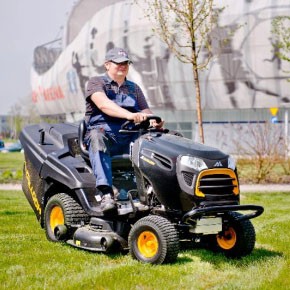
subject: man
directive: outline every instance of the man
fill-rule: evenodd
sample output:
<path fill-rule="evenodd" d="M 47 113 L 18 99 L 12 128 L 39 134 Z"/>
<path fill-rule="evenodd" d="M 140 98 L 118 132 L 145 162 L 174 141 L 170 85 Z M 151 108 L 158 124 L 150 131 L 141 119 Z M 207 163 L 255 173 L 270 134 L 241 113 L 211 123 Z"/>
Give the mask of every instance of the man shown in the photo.
<path fill-rule="evenodd" d="M 119 134 L 119 130 L 122 124 L 127 120 L 131 120 L 135 123 L 139 123 L 147 119 L 148 114 L 152 114 L 145 99 L 143 92 L 137 84 L 126 79 L 131 61 L 127 53 L 124 49 L 116 47 L 108 51 L 105 58 L 105 64 L 106 74 L 99 77 L 92 77 L 88 83 L 86 93 L 86 118 L 88 127 L 88 131 L 86 137 L 86 142 L 89 149 L 89 155 L 92 168 L 96 177 L 96 186 L 101 193 L 97 197 L 103 212 L 114 210 L 116 206 L 113 195 L 112 184 L 112 177 L 111 160 L 110 155 L 129 153 L 129 144 L 137 138 L 135 134 L 125 135 Z M 162 127 L 163 121 L 159 124 L 155 124 L 156 127 Z"/>

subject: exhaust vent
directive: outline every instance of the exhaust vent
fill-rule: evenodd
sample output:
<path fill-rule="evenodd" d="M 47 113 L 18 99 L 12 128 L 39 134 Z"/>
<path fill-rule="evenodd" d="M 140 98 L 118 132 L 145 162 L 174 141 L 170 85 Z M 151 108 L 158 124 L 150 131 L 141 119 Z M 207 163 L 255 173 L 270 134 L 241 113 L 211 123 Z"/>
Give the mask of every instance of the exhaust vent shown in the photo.
<path fill-rule="evenodd" d="M 171 160 L 165 157 L 155 153 L 152 153 L 152 157 L 155 161 L 156 163 L 160 164 L 164 167 L 171 170 L 172 168 L 172 164 Z"/>

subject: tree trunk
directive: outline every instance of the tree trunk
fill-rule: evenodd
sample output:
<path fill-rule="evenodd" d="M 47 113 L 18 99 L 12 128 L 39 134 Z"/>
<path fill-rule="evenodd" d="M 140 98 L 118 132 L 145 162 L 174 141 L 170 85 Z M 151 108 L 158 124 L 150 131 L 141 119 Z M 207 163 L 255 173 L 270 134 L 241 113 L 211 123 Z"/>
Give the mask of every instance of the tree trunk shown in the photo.
<path fill-rule="evenodd" d="M 198 71 L 197 67 L 193 64 L 193 72 L 195 88 L 196 96 L 196 105 L 197 115 L 199 134 L 201 144 L 202 143 L 204 143 L 204 136 L 202 118 L 201 99 L 200 92 L 200 88 Z"/>

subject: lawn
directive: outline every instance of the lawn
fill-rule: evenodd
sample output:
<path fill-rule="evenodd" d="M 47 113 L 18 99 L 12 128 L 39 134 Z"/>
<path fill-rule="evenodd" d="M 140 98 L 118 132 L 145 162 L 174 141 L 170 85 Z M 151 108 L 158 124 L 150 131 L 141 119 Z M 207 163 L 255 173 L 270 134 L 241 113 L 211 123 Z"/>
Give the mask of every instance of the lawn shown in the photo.
<path fill-rule="evenodd" d="M 22 171 L 24 159 L 24 154 L 19 152 L 10 152 L 8 153 L 0 153 L 0 183 L 20 183 L 22 179 Z"/>
<path fill-rule="evenodd" d="M 0 153 L 0 171 L 7 170 L 15 170 L 22 169 L 24 160 L 24 154 L 20 152 L 10 152 L 8 153 Z"/>
<path fill-rule="evenodd" d="M 83 251 L 61 243 L 53 243 L 46 240 L 44 231 L 40 228 L 32 210 L 21 191 L 0 191 L 0 221 L 1 225 L 0 240 L 1 251 L 0 274 L 1 289 L 145 289 L 268 289 L 289 289 L 290 285 L 289 271 L 290 267 L 290 234 L 289 227 L 290 217 L 289 212 L 290 194 L 280 193 L 255 194 L 251 193 L 242 195 L 242 204 L 250 203 L 259 204 L 265 207 L 264 215 L 252 220 L 256 229 L 257 239 L 256 247 L 252 254 L 239 260 L 230 260 L 221 255 L 203 249 L 195 248 L 181 250 L 176 263 L 167 265 L 157 265 L 143 264 L 134 260 L 127 254 L 102 254 Z"/>

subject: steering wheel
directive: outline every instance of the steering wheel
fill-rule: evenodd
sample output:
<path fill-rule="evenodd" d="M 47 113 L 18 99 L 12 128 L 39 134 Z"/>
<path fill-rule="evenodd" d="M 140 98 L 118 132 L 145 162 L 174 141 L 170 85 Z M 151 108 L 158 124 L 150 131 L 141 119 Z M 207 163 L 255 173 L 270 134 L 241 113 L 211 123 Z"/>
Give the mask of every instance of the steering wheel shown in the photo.
<path fill-rule="evenodd" d="M 118 131 L 121 133 L 135 132 L 151 130 L 158 130 L 156 129 L 150 125 L 150 121 L 155 119 L 156 123 L 160 123 L 162 121 L 161 117 L 153 115 L 149 115 L 146 120 L 143 121 L 139 123 L 135 123 L 131 120 L 127 121 L 123 124 L 122 125 L 120 130 Z"/>

